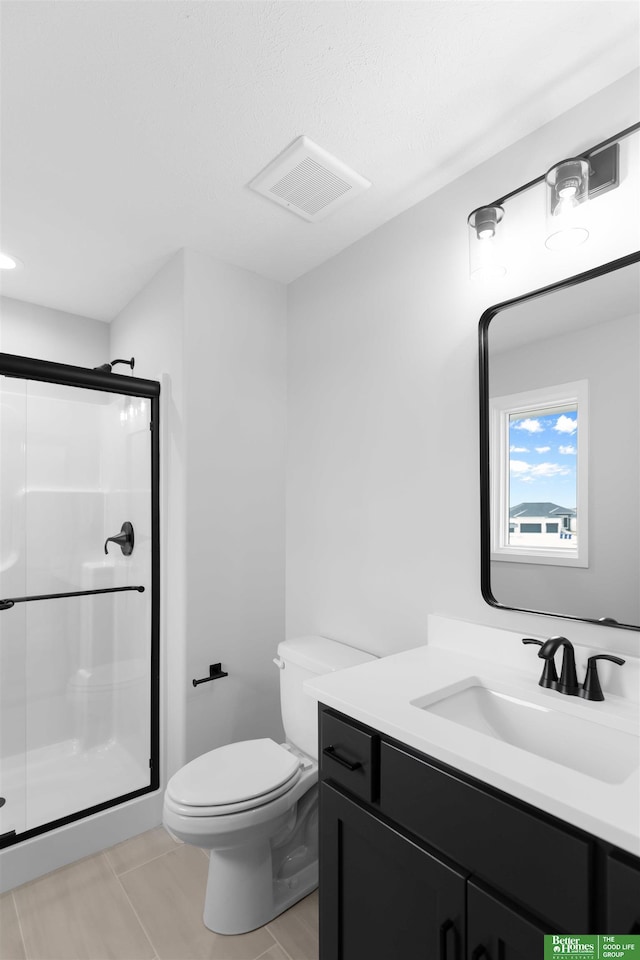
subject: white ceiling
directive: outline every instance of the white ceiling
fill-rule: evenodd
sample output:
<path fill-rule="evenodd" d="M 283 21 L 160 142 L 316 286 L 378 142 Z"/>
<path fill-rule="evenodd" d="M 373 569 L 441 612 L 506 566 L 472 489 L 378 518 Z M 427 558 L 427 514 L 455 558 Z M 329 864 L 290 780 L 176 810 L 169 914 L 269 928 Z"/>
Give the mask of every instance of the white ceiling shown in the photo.
<path fill-rule="evenodd" d="M 3 0 L 1 4 L 1 247 L 24 261 L 24 269 L 2 278 L 6 295 L 105 320 L 112 319 L 175 250 L 187 246 L 285 283 L 300 276 L 465 171 L 635 68 L 639 58 L 640 7 L 636 2 L 563 0 L 438 0 L 378 2 L 191 0 Z M 301 133 L 307 135 L 374 183 L 370 190 L 317 224 L 308 223 L 246 188 L 249 180 Z"/>

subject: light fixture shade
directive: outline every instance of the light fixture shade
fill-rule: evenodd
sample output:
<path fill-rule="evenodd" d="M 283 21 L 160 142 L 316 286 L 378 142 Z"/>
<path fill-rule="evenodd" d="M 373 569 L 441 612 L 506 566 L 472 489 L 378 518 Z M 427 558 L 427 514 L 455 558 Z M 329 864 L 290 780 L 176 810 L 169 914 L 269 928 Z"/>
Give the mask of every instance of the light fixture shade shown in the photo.
<path fill-rule="evenodd" d="M 585 242 L 589 236 L 587 212 L 589 191 L 589 164 L 587 160 L 579 158 L 572 158 L 563 161 L 550 169 L 545 176 L 546 228 L 546 238 L 545 245 L 552 250 L 561 250 L 577 246 Z"/>
<path fill-rule="evenodd" d="M 471 278 L 482 279 L 489 279 L 502 277 L 506 272 L 504 253 L 505 248 L 504 239 L 504 227 L 501 223 L 504 215 L 504 209 L 496 204 L 478 207 L 468 216 L 469 236 L 469 270 Z"/>

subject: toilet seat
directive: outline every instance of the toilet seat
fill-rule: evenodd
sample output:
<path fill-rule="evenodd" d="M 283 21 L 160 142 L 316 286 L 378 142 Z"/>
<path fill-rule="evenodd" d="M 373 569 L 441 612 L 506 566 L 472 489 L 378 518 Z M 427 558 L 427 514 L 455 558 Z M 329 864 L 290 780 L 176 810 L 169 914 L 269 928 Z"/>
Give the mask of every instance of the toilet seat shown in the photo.
<path fill-rule="evenodd" d="M 288 792 L 300 779 L 303 763 L 300 757 L 268 738 L 241 742 L 217 748 L 193 760 L 174 775 L 167 785 L 166 796 L 171 808 L 184 816 L 203 817 L 221 816 L 254 808 L 270 802 Z"/>
<path fill-rule="evenodd" d="M 261 796 L 232 804 L 209 806 L 200 805 L 194 806 L 179 803 L 168 796 L 165 801 L 167 808 L 180 815 L 190 817 L 219 817 L 244 811 L 251 810 L 277 799 L 291 790 L 294 785 L 300 780 L 301 770 L 297 770 L 291 779 L 275 790 Z"/>

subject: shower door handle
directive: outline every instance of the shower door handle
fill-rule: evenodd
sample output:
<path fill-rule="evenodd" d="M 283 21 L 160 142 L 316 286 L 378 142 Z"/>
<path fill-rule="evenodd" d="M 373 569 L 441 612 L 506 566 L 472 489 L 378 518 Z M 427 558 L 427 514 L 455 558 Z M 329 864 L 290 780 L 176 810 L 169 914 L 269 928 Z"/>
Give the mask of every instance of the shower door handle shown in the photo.
<path fill-rule="evenodd" d="M 113 588 L 104 588 L 92 590 L 29 596 L 14 598 L 0 600 L 0 611 L 6 610 L 11 608 L 17 603 L 64 598 L 121 592 L 130 591 L 145 592 L 145 587 L 141 585 L 137 586 L 129 586 Z"/>

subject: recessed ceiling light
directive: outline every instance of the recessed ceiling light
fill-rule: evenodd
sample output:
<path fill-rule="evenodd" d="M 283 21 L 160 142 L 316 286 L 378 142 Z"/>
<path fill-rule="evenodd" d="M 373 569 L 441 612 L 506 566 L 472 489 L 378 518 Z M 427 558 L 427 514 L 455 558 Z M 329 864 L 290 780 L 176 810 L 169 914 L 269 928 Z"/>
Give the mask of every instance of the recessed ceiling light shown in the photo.
<path fill-rule="evenodd" d="M 22 266 L 22 262 L 15 257 L 4 253 L 0 253 L 0 270 L 13 270 L 18 268 Z"/>

